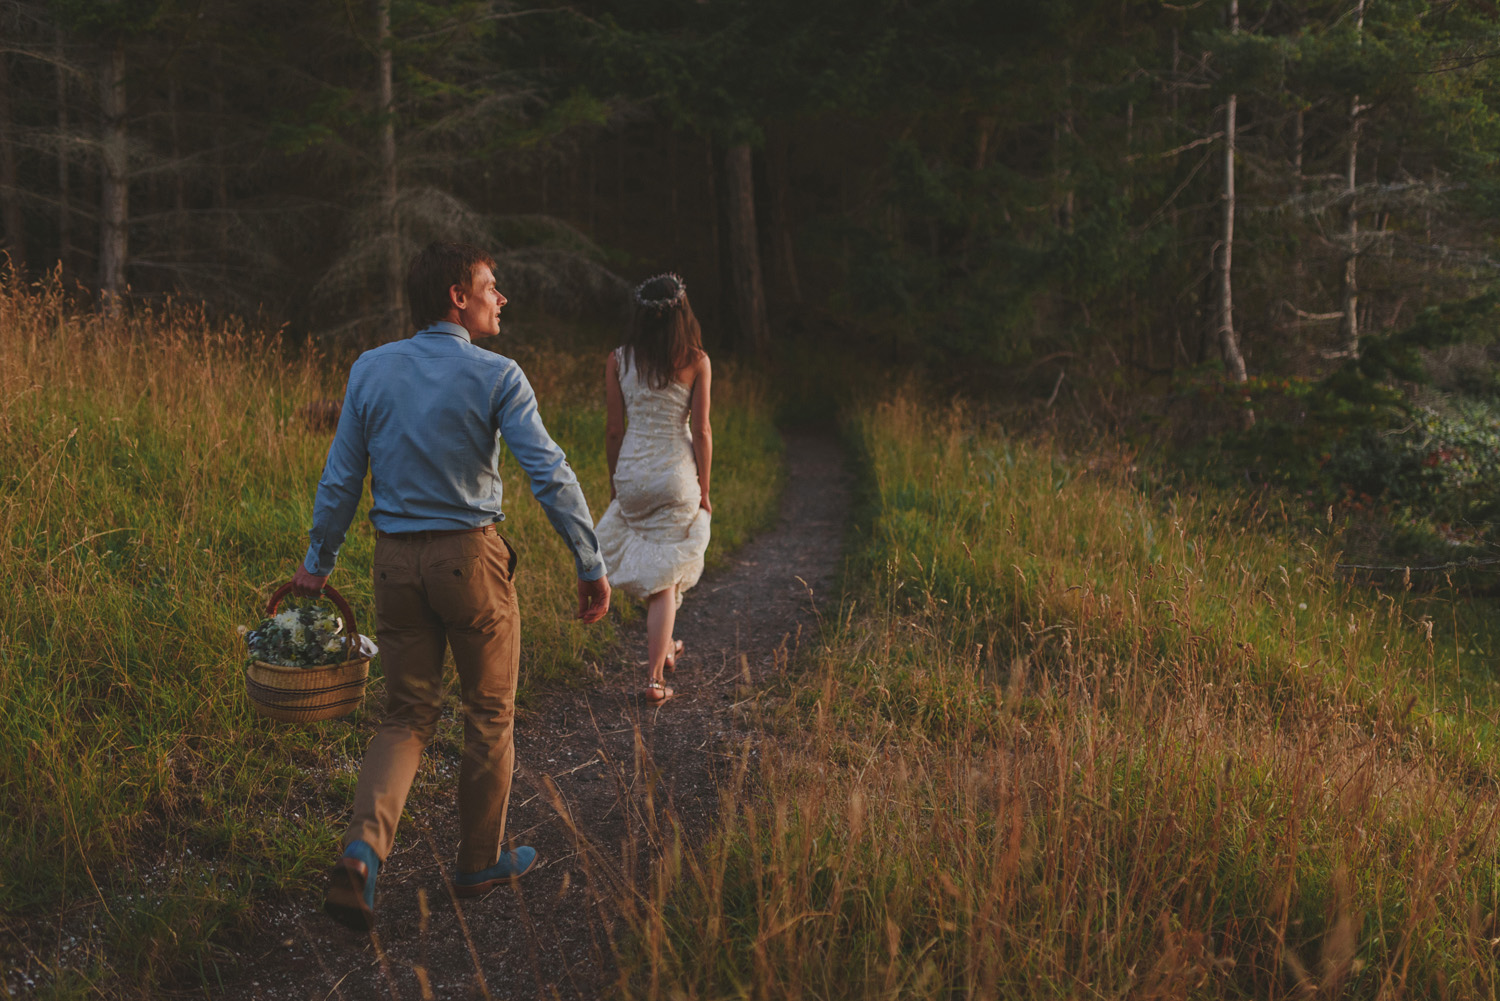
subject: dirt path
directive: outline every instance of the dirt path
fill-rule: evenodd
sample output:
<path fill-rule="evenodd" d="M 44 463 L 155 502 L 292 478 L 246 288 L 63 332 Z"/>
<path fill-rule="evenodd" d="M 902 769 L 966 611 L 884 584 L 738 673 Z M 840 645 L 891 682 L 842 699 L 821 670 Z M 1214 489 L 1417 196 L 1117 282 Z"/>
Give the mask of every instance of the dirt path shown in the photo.
<path fill-rule="evenodd" d="M 671 809 L 689 831 L 704 831 L 717 813 L 714 768 L 735 756 L 747 732 L 737 706 L 793 653 L 799 632 L 815 629 L 815 603 L 832 596 L 849 500 L 842 453 L 829 435 L 787 436 L 788 479 L 778 526 L 751 542 L 688 594 L 676 630 L 688 650 L 671 681 L 679 695 L 663 708 L 642 703 L 637 694 L 644 672 L 644 629 L 629 637 L 624 663 L 607 670 L 596 688 L 543 695 L 517 720 L 517 771 L 507 836 L 537 848 L 542 866 L 514 887 L 456 907 L 443 878 L 457 834 L 452 789 L 456 766 L 428 794 L 414 793 L 410 816 L 380 877 L 379 924 L 375 937 L 348 933 L 320 915 L 315 898 L 293 905 L 275 919 L 276 935 L 246 946 L 239 979 L 213 996 L 250 999 L 595 998 L 612 995 L 616 976 L 610 940 L 620 929 L 599 895 L 637 883 L 658 855 L 662 809 Z M 583 851 L 564 814 L 592 848 Z"/>

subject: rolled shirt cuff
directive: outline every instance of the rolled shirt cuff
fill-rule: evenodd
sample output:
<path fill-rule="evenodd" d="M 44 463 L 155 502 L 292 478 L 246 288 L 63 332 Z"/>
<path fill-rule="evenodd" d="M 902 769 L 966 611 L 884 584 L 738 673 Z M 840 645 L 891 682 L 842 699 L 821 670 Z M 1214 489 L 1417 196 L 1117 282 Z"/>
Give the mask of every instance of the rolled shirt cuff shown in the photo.
<path fill-rule="evenodd" d="M 321 547 L 315 544 L 310 546 L 303 560 L 303 567 L 307 572 L 316 576 L 328 576 L 334 568 L 336 556 L 331 556 L 327 558 L 325 563 L 322 558 Z"/>
<path fill-rule="evenodd" d="M 577 571 L 578 579 L 584 581 L 596 581 L 606 575 L 607 569 L 601 556 L 594 565 L 586 567 L 580 562 L 577 563 Z"/>

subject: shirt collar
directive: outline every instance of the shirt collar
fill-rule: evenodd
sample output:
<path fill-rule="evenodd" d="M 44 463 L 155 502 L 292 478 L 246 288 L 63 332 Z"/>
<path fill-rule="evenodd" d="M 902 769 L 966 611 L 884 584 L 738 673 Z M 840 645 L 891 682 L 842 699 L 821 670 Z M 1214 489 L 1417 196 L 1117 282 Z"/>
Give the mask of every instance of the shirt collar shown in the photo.
<path fill-rule="evenodd" d="M 420 334 L 445 334 L 459 337 L 464 340 L 473 343 L 470 335 L 464 327 L 458 324 L 447 321 L 437 321 L 416 333 Z"/>

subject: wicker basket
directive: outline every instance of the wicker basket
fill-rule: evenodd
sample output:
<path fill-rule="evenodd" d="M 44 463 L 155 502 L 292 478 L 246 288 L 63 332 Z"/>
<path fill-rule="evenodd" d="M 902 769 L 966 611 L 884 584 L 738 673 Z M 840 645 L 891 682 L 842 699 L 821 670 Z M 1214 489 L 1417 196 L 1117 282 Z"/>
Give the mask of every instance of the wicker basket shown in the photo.
<path fill-rule="evenodd" d="M 339 663 L 310 668 L 288 667 L 253 660 L 245 669 L 246 690 L 256 710 L 269 718 L 291 722 L 309 722 L 340 717 L 355 710 L 362 703 L 369 670 L 370 657 L 361 655 L 360 639 L 351 607 L 335 588 L 326 584 L 322 593 L 332 601 L 343 617 L 346 633 L 344 660 Z M 281 599 L 291 590 L 291 582 L 280 587 L 269 600 L 265 615 L 274 615 Z"/>

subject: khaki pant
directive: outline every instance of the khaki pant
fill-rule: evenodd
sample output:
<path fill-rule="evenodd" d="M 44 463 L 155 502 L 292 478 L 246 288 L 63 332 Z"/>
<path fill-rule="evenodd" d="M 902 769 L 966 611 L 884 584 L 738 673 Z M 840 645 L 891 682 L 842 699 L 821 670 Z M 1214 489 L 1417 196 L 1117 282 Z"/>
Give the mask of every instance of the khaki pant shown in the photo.
<path fill-rule="evenodd" d="M 343 844 L 363 838 L 383 861 L 387 856 L 422 752 L 433 736 L 443 701 L 444 645 L 451 646 L 461 686 L 465 741 L 458 788 L 460 832 L 458 868 L 461 873 L 483 870 L 498 861 L 504 831 L 514 763 L 513 726 L 519 655 L 519 612 L 513 582 L 516 554 L 492 526 L 481 532 L 457 534 L 415 533 L 379 536 L 373 562 L 378 639 L 387 687 L 387 716 L 366 750 L 355 795 L 353 817 Z"/>

